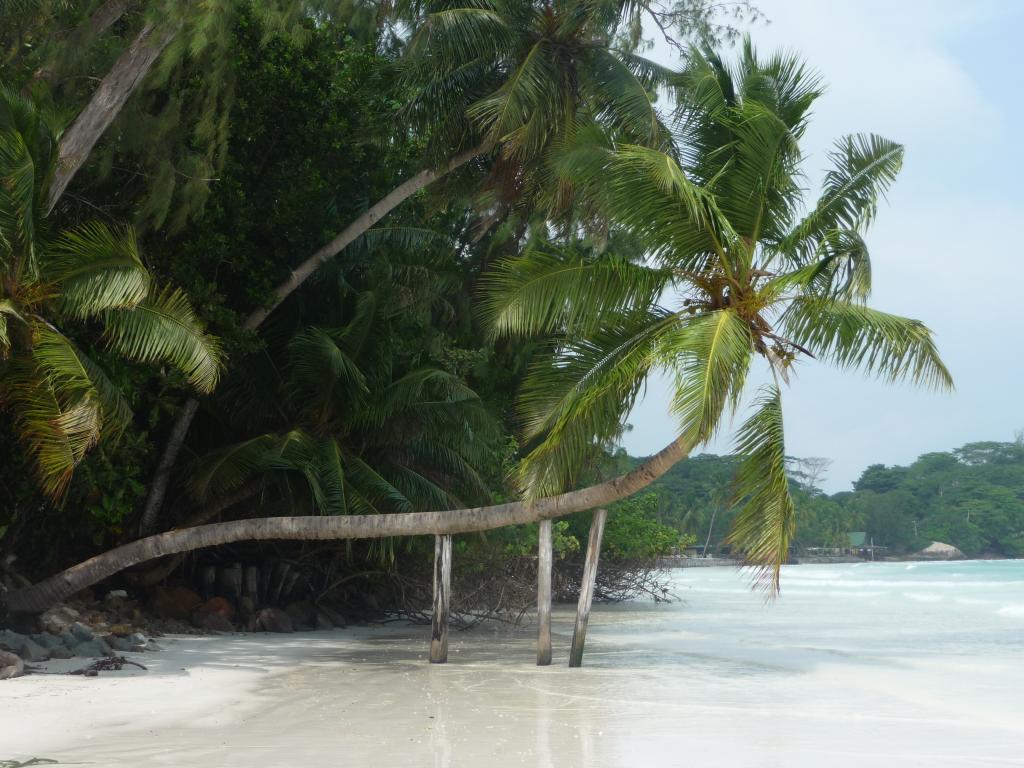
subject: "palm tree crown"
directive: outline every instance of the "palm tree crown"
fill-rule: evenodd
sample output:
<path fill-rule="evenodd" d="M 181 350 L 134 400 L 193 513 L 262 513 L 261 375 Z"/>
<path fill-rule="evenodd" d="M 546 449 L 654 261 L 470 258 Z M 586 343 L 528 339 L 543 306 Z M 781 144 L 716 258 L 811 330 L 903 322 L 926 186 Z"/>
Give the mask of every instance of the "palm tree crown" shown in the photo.
<path fill-rule="evenodd" d="M 412 36 L 403 65 L 416 95 L 406 111 L 413 116 L 422 116 L 430 125 L 433 139 L 441 150 L 476 144 L 500 148 L 500 156 L 492 172 L 492 186 L 502 199 L 543 192 L 549 205 L 558 200 L 558 192 L 544 184 L 548 154 L 584 126 L 595 125 L 627 141 L 666 149 L 672 141 L 654 104 L 655 89 L 671 73 L 633 53 L 621 32 L 635 22 L 641 7 L 618 0 L 538 2 L 534 0 L 474 0 L 468 3 L 443 0 L 431 4 Z"/>
<path fill-rule="evenodd" d="M 0 87 L 0 407 L 11 414 L 17 433 L 33 459 L 41 488 L 52 498 L 61 498 L 76 465 L 103 436 L 119 432 L 132 417 L 126 401 L 102 369 L 67 333 L 68 326 L 102 327 L 101 342 L 109 351 L 135 361 L 168 363 L 182 371 L 197 390 L 210 392 L 219 377 L 220 351 L 217 341 L 205 333 L 182 291 L 157 288 L 143 263 L 133 231 L 93 222 L 53 236 L 44 215 L 48 183 L 52 175 L 56 143 L 46 119 L 28 102 L 9 89 Z"/>
<path fill-rule="evenodd" d="M 799 144 L 813 103 L 821 93 L 818 79 L 791 55 L 759 58 L 748 41 L 736 66 L 728 67 L 714 54 L 692 51 L 685 70 L 675 79 L 679 106 L 676 119 L 679 160 L 649 147 L 621 144 L 574 148 L 558 168 L 586 193 L 613 223 L 629 232 L 644 259 L 607 252 L 539 248 L 504 263 L 489 282 L 486 308 L 496 335 L 550 335 L 550 354 L 534 366 L 520 402 L 528 448 L 519 477 L 526 491 L 540 497 L 572 486 L 583 454 L 617 435 L 648 375 L 661 370 L 675 381 L 671 407 L 679 423 L 679 440 L 692 448 L 707 442 L 740 402 L 753 358 L 765 359 L 775 381 L 758 396 L 752 414 L 737 432 L 737 452 L 743 457 L 735 483 L 735 502 L 741 506 L 729 539 L 776 589 L 793 528 L 793 509 L 786 472 L 780 389 L 795 361 L 810 357 L 892 379 L 950 388 L 952 382 L 923 323 L 869 309 L 870 259 L 862 234 L 874 216 L 878 200 L 901 168 L 902 147 L 875 135 L 848 136 L 836 142 L 819 200 L 803 212 Z"/>

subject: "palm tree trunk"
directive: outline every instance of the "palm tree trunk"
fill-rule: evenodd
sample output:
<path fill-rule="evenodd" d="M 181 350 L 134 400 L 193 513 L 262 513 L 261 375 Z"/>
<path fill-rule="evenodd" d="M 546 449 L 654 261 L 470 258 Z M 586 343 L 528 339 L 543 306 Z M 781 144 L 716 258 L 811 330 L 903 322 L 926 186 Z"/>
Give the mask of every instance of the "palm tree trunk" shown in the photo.
<path fill-rule="evenodd" d="M 117 115 L 163 51 L 178 32 L 179 25 L 156 26 L 152 23 L 146 23 L 104 78 L 86 106 L 61 138 L 58 150 L 58 162 L 48 194 L 46 213 L 52 210 L 77 172 L 86 161 L 96 143 Z"/>
<path fill-rule="evenodd" d="M 310 256 L 290 273 L 288 278 L 275 289 L 273 301 L 267 306 L 256 310 L 249 315 L 243 324 L 243 329 L 251 331 L 257 329 L 269 315 L 276 308 L 324 264 L 366 232 L 378 221 L 411 196 L 451 172 L 461 167 L 474 158 L 488 151 L 491 145 L 487 143 L 465 151 L 452 157 L 441 168 L 425 170 L 402 183 L 382 198 L 356 219 L 334 238 Z"/>
<path fill-rule="evenodd" d="M 128 567 L 167 555 L 246 540 L 324 540 L 361 539 L 421 535 L 445 535 L 480 531 L 556 518 L 584 510 L 598 508 L 633 494 L 649 485 L 689 453 L 691 445 L 680 438 L 628 473 L 593 486 L 538 500 L 513 502 L 483 507 L 428 512 L 369 515 L 260 518 L 205 525 L 170 531 L 138 540 L 92 558 L 30 587 L 13 591 L 7 595 L 5 609 L 18 612 L 38 612 Z"/>
<path fill-rule="evenodd" d="M 140 521 L 139 530 L 141 535 L 148 535 L 155 531 L 162 503 L 165 497 L 172 469 L 183 444 L 190 425 L 200 404 L 196 398 L 190 397 L 187 401 L 174 425 L 150 486 L 145 505 Z"/>
<path fill-rule="evenodd" d="M 247 500 L 257 495 L 263 487 L 263 480 L 256 480 L 247 484 L 233 493 L 201 509 L 185 519 L 183 527 L 190 527 L 203 524 L 222 512 L 237 504 Z M 145 587 L 156 585 L 174 572 L 182 563 L 187 553 L 179 553 L 156 563 L 140 574 L 135 582 L 138 586 Z"/>
<path fill-rule="evenodd" d="M 310 256 L 300 265 L 275 289 L 273 301 L 269 306 L 255 310 L 245 320 L 243 328 L 250 331 L 256 330 L 275 309 L 323 265 L 358 238 L 401 203 L 436 180 L 461 167 L 474 158 L 489 151 L 491 144 L 483 144 L 451 157 L 442 167 L 423 171 L 402 183 L 356 219 L 334 238 Z M 148 493 L 139 529 L 143 535 L 153 533 L 156 529 L 172 470 L 198 407 L 198 401 L 190 397 L 173 427 Z"/>
<path fill-rule="evenodd" d="M 702 556 L 706 557 L 708 548 L 712 534 L 714 524 L 718 509 L 717 505 L 713 511 L 711 520 L 709 526 L 708 532 L 705 544 L 702 552 Z"/>

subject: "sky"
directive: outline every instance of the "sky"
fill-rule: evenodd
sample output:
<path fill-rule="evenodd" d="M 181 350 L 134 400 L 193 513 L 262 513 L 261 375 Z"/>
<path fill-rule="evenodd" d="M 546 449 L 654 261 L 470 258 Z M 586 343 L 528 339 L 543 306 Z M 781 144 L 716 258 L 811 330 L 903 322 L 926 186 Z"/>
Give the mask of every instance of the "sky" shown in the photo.
<path fill-rule="evenodd" d="M 874 132 L 906 145 L 904 167 L 866 238 L 872 255 L 874 289 L 871 306 L 922 320 L 934 331 L 939 349 L 956 382 L 956 392 L 942 393 L 877 382 L 855 372 L 836 370 L 812 360 L 802 364 L 783 394 L 789 455 L 827 457 L 834 461 L 822 486 L 829 492 L 847 490 L 868 464 L 908 464 L 922 454 L 984 440 L 1010 441 L 1024 424 L 1024 232 L 1024 132 L 1024 87 L 1021 83 L 1020 49 L 1024 23 L 1024 1 L 925 0 L 754 0 L 770 22 L 750 28 L 755 47 L 765 52 L 780 48 L 797 51 L 823 78 L 828 92 L 816 103 L 804 144 L 808 182 L 816 186 L 826 169 L 825 154 L 835 137 L 854 132 Z M 630 417 L 624 445 L 632 455 L 650 455 L 675 438 L 675 424 L 667 412 L 668 390 L 665 381 L 652 380 Z M 742 410 L 706 450 L 729 453 L 735 428 L 745 415 Z M 667 64 L 672 56 L 669 47 L 658 44 L 648 55 Z"/>

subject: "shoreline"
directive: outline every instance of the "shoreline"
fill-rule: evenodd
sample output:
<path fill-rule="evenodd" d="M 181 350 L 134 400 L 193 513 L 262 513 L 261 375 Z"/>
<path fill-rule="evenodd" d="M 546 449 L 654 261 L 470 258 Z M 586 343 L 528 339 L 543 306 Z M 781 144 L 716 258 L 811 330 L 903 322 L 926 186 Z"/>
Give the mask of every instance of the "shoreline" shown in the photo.
<path fill-rule="evenodd" d="M 792 569 L 784 599 L 768 606 L 739 575 L 720 568 L 674 574 L 681 600 L 671 604 L 624 603 L 594 607 L 583 670 L 566 667 L 574 608 L 559 604 L 553 612 L 554 664 L 536 667 L 534 627 L 483 626 L 451 634 L 449 664 L 428 664 L 429 628 L 418 625 L 350 628 L 291 634 L 165 636 L 162 651 L 137 657 L 150 671 L 130 669 L 93 678 L 28 676 L 0 684 L 0 760 L 49 759 L 63 764 L 181 766 L 325 768 L 343 765 L 521 768 L 584 765 L 599 768 L 640 768 L 675 764 L 681 754 L 699 755 L 706 768 L 777 765 L 793 768 L 856 768 L 868 759 L 880 765 L 927 765 L 931 768 L 1014 764 L 1024 732 L 1018 692 L 1024 688 L 1024 648 L 1004 639 L 1024 627 L 1024 607 L 1016 588 L 1024 576 L 1018 563 L 1002 568 L 977 564 L 953 579 L 944 572 L 963 563 L 946 563 L 942 568 Z M 49 669 L 75 668 L 74 662 L 50 662 Z"/>
<path fill-rule="evenodd" d="M 140 738 L 202 721 L 203 728 L 220 729 L 232 726 L 266 703 L 260 693 L 275 677 L 310 662 L 313 654 L 335 650 L 340 643 L 350 642 L 366 633 L 360 628 L 356 630 L 324 630 L 295 634 L 243 633 L 212 635 L 168 635 L 161 638 L 162 651 L 122 655 L 147 667 L 145 671 L 129 665 L 119 672 L 106 672 L 91 678 L 62 674 L 86 665 L 91 660 L 78 658 L 32 664 L 50 675 L 31 674 L 4 682 L 0 690 L 0 760 L 48 759 L 88 747 L 95 734 L 109 734 L 119 738 Z"/>
<path fill-rule="evenodd" d="M 784 563 L 788 566 L 817 565 L 908 563 L 918 564 L 925 563 L 957 563 L 1013 561 L 1024 560 L 1024 558 L 1014 558 L 998 555 L 955 558 L 904 556 L 872 559 L 850 556 L 807 556 Z M 723 557 L 694 557 L 677 556 L 661 558 L 657 564 L 660 569 L 678 569 L 712 567 L 726 567 L 741 568 L 746 566 L 741 560 Z"/>

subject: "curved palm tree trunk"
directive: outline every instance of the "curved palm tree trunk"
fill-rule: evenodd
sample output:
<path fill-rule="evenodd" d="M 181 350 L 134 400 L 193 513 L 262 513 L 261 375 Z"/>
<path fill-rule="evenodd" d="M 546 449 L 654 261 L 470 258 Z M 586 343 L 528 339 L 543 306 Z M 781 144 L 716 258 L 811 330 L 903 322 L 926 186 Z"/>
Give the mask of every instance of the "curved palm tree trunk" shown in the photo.
<path fill-rule="evenodd" d="M 483 144 L 451 157 L 442 167 L 423 171 L 402 183 L 356 219 L 334 238 L 306 259 L 275 290 L 272 303 L 251 313 L 243 323 L 243 329 L 251 331 L 256 330 L 275 309 L 322 266 L 368 230 L 378 221 L 411 196 L 490 149 L 491 144 Z M 173 427 L 148 493 L 140 525 L 140 532 L 144 535 L 152 533 L 156 530 L 172 471 L 198 407 L 198 401 L 190 397 Z"/>
<path fill-rule="evenodd" d="M 217 515 L 233 506 L 249 499 L 257 495 L 261 489 L 263 484 L 260 479 L 247 484 L 235 492 L 201 509 L 185 519 L 182 527 L 189 527 L 204 524 Z M 136 584 L 142 587 L 154 586 L 169 576 L 181 565 L 187 553 L 182 552 L 155 563 L 148 569 L 140 574 Z"/>
<path fill-rule="evenodd" d="M 482 531 L 550 519 L 603 506 L 631 495 L 646 487 L 689 454 L 690 444 L 679 438 L 629 473 L 593 486 L 534 501 L 511 502 L 483 507 L 429 512 L 370 515 L 262 518 L 206 525 L 169 531 L 132 542 L 87 560 L 35 585 L 8 593 L 5 609 L 20 612 L 42 611 L 82 589 L 136 564 L 171 554 L 246 540 L 322 540 L 361 539 L 421 535 L 442 535 Z"/>
<path fill-rule="evenodd" d="M 57 166 L 49 189 L 46 211 L 50 213 L 77 172 L 85 162 L 97 142 L 178 31 L 179 25 L 156 26 L 152 23 L 146 23 L 103 79 L 87 105 L 60 139 Z"/>

